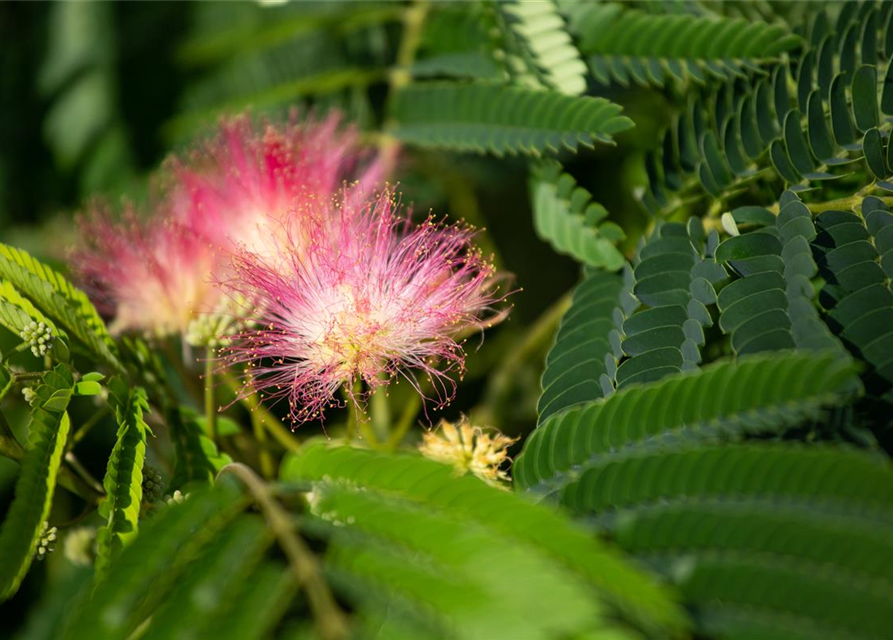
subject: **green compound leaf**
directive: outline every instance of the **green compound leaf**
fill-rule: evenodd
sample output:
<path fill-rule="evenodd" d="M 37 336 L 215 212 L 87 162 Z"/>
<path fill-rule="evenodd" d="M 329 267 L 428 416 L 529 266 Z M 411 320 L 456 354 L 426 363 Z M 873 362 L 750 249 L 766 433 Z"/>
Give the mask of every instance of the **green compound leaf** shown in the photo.
<path fill-rule="evenodd" d="M 719 324 L 724 333 L 731 334 L 731 346 L 737 355 L 783 349 L 842 349 L 841 344 L 831 333 L 818 314 L 815 304 L 816 294 L 811 282 L 818 272 L 809 243 L 817 237 L 811 213 L 795 194 L 788 192 L 783 196 L 781 210 L 776 218 L 764 209 L 762 214 L 769 217 L 771 224 L 759 226 L 754 231 L 726 239 L 717 249 L 717 258 L 741 277 L 728 284 L 718 295 L 718 305 L 721 312 Z M 753 219 L 753 208 L 746 208 L 745 214 Z M 734 210 L 731 215 L 738 221 L 739 217 Z"/>
<path fill-rule="evenodd" d="M 106 496 L 98 511 L 106 518 L 106 524 L 97 531 L 97 547 L 96 570 L 98 579 L 104 578 L 114 557 L 136 537 L 142 499 L 143 466 L 145 459 L 147 434 L 151 432 L 142 415 L 149 410 L 145 391 L 139 387 L 128 389 L 127 384 L 117 377 L 109 383 L 110 402 L 114 408 L 118 425 L 117 439 L 108 462 L 107 470 L 103 483 Z"/>
<path fill-rule="evenodd" d="M 593 270 L 574 291 L 572 305 L 562 319 L 554 343 L 547 356 L 542 382 L 543 392 L 538 402 L 538 411 L 540 424 L 552 415 L 575 405 L 608 396 L 614 392 L 614 378 L 618 361 L 622 356 L 620 349 L 622 320 L 639 304 L 631 295 L 633 283 L 632 272 L 627 266 L 623 276 Z"/>
<path fill-rule="evenodd" d="M 622 447 L 634 445 L 644 448 L 679 439 L 729 439 L 746 434 L 777 433 L 821 414 L 822 407 L 840 402 L 851 397 L 861 389 L 853 362 L 833 352 L 783 352 L 716 363 L 700 369 L 667 377 L 655 383 L 629 387 L 606 399 L 577 407 L 552 417 L 534 431 L 514 465 L 514 483 L 521 489 L 544 491 L 568 482 L 576 476 L 575 467 L 592 458 Z"/>
<path fill-rule="evenodd" d="M 893 215 L 879 198 L 869 197 L 861 201 L 862 216 L 842 211 L 824 211 L 815 220 L 818 235 L 814 242 L 820 275 L 827 281 L 818 299 L 827 310 L 827 322 L 851 352 L 868 366 L 863 376 L 869 395 L 893 401 L 893 293 L 889 282 L 893 271 Z"/>
<path fill-rule="evenodd" d="M 15 594 L 32 561 L 42 528 L 50 512 L 56 482 L 70 425 L 66 410 L 72 394 L 74 381 L 70 371 L 62 364 L 45 373 L 41 383 L 37 388 L 29 425 L 29 438 L 16 487 L 14 500 L 0 528 L 0 587 L 0 600 L 6 600 Z"/>
<path fill-rule="evenodd" d="M 104 323 L 85 293 L 75 287 L 61 275 L 35 259 L 25 252 L 0 243 L 0 277 L 6 279 L 22 294 L 30 299 L 39 310 L 76 338 L 96 356 L 120 372 L 123 368 L 117 357 L 115 344 L 108 332 Z"/>
<path fill-rule="evenodd" d="M 240 491 L 233 483 L 221 483 L 212 491 L 201 489 L 190 494 L 184 502 L 169 506 L 146 522 L 136 539 L 121 552 L 111 565 L 104 580 L 87 588 L 92 591 L 86 603 L 75 611 L 64 630 L 58 630 L 56 637 L 62 640 L 80 640 L 88 637 L 92 640 L 125 640 L 162 603 L 168 600 L 171 588 L 189 571 L 192 563 L 214 544 L 221 532 L 236 518 L 246 505 Z"/>
<path fill-rule="evenodd" d="M 68 361 L 70 357 L 67 335 L 62 331 L 48 318 L 43 314 L 26 298 L 22 297 L 12 284 L 5 280 L 0 280 L 0 324 L 18 336 L 32 322 L 43 323 L 51 329 L 55 338 L 53 345 L 53 354 L 59 361 Z"/>
<path fill-rule="evenodd" d="M 621 347 L 625 359 L 618 367 L 615 376 L 617 387 L 621 388 L 630 384 L 654 381 L 666 375 L 696 367 L 701 360 L 700 348 L 705 344 L 704 330 L 713 325 L 708 306 L 715 304 L 714 284 L 726 280 L 726 272 L 713 259 L 712 254 L 718 243 L 718 235 L 714 230 L 708 239 L 699 220 L 692 219 L 687 226 L 680 223 L 666 223 L 658 227 L 640 250 L 634 273 L 635 284 L 632 292 L 644 306 L 624 320 L 622 329 L 624 337 Z"/>
<path fill-rule="evenodd" d="M 550 243 L 559 253 L 566 254 L 591 267 L 601 267 L 613 271 L 622 267 L 626 260 L 615 245 L 626 236 L 616 224 L 603 221 L 609 213 L 599 204 L 592 201 L 592 195 L 585 189 L 577 185 L 575 179 L 563 171 L 560 164 L 549 161 L 535 170 L 530 181 L 531 198 L 533 206 L 535 228 L 539 236 Z"/>
<path fill-rule="evenodd" d="M 284 480 L 313 482 L 313 512 L 341 524 L 333 530 L 332 562 L 340 572 L 384 588 L 409 589 L 408 585 L 425 579 L 434 588 L 436 572 L 448 567 L 469 579 L 462 589 L 447 583 L 435 598 L 435 607 L 444 606 L 457 626 L 467 625 L 467 633 L 493 625 L 529 625 L 522 637 L 552 637 L 538 623 L 536 612 L 560 594 L 544 587 L 554 580 L 557 565 L 571 571 L 561 589 L 569 615 L 562 624 L 569 628 L 581 624 L 575 617 L 581 611 L 572 587 L 580 577 L 597 588 L 604 598 L 630 618 L 653 629 L 681 631 L 685 624 L 666 593 L 612 554 L 609 549 L 550 509 L 524 502 L 471 476 L 456 478 L 451 468 L 418 456 L 378 454 L 364 450 L 318 444 L 286 459 L 281 473 Z M 488 554 L 502 548 L 506 560 L 523 547 L 528 560 L 520 564 L 501 562 L 502 588 L 483 576 L 494 559 L 482 562 L 477 553 L 486 547 Z M 481 598 L 493 598 L 507 586 L 509 595 L 499 595 L 487 612 L 469 610 L 469 597 L 462 597 L 462 590 L 480 589 Z M 418 570 L 410 571 L 400 565 L 404 553 L 416 554 L 434 564 L 416 563 Z M 526 590 L 521 575 L 536 566 L 538 589 Z M 517 605 L 529 610 L 527 614 L 495 615 Z M 518 581 L 508 580 L 506 572 L 518 575 Z"/>
<path fill-rule="evenodd" d="M 503 28 L 509 31 L 514 40 L 508 51 L 518 50 L 522 59 L 543 85 L 569 95 L 579 95 L 586 92 L 587 85 L 586 79 L 587 68 L 567 31 L 567 26 L 555 3 L 551 0 L 540 2 L 526 2 L 514 0 L 493 3 L 502 20 Z"/>
<path fill-rule="evenodd" d="M 737 446 L 686 444 L 645 449 L 630 448 L 589 461 L 577 479 L 562 489 L 561 503 L 611 531 L 616 541 L 678 585 L 686 601 L 694 609 L 701 634 L 734 633 L 741 637 L 882 638 L 888 628 L 893 597 L 888 570 L 893 553 L 890 541 L 893 530 L 893 469 L 871 456 L 841 448 L 780 443 Z"/>
<path fill-rule="evenodd" d="M 573 97 L 554 91 L 545 91 L 494 84 L 469 84 L 445 82 L 413 83 L 394 94 L 392 114 L 397 124 L 391 132 L 397 139 L 415 145 L 467 152 L 492 153 L 497 156 L 522 154 L 535 156 L 567 150 L 575 151 L 582 147 L 591 148 L 595 142 L 613 144 L 613 135 L 633 127 L 632 121 L 620 115 L 621 107 L 602 98 Z"/>
<path fill-rule="evenodd" d="M 689 78 L 704 84 L 711 78 L 728 79 L 743 76 L 746 71 L 797 46 L 802 40 L 783 26 L 712 15 L 700 17 L 683 13 L 660 15 L 630 8 L 618 3 L 566 3 L 571 27 L 580 37 L 580 49 L 587 58 L 595 78 L 606 84 L 613 81 L 625 86 L 633 83 L 645 86 L 663 86 L 670 80 L 682 81 Z"/>

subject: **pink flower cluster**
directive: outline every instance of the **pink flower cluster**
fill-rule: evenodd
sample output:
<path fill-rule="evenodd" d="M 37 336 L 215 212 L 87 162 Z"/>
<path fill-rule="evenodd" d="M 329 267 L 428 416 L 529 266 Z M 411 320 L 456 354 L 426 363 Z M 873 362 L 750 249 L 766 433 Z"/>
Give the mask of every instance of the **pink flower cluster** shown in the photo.
<path fill-rule="evenodd" d="M 223 121 L 216 135 L 185 158 L 171 157 L 158 181 L 160 189 L 147 208 L 150 215 L 139 216 L 130 209 L 119 224 L 113 222 L 105 206 L 97 203 L 81 221 L 81 241 L 73 260 L 82 282 L 104 313 L 115 317 L 112 329 L 116 332 L 134 330 L 152 335 L 187 334 L 190 324 L 202 315 L 215 311 L 224 299 L 214 280 L 226 276 L 231 252 L 241 248 L 260 250 L 267 239 L 284 229 L 292 213 L 303 201 L 331 198 L 343 182 L 355 176 L 358 137 L 353 129 L 341 129 L 338 114 L 321 121 L 293 122 L 281 129 L 268 125 L 258 130 L 246 116 Z M 381 176 L 381 165 L 374 161 L 366 170 L 356 188 L 371 189 Z"/>
<path fill-rule="evenodd" d="M 230 335 L 208 337 L 202 344 L 210 347 L 223 337 L 223 363 L 245 368 L 245 392 L 287 401 L 295 423 L 322 417 L 325 407 L 336 403 L 338 387 L 363 380 L 368 392 L 402 374 L 421 393 L 419 373 L 429 379 L 438 401 L 452 397 L 456 384 L 447 374 L 464 371 L 463 337 L 504 317 L 492 307 L 501 300 L 493 267 L 472 245 L 473 231 L 461 224 L 448 225 L 430 218 L 415 226 L 389 190 L 373 193 L 385 172 L 378 160 L 363 163 L 355 131 L 341 127 L 337 116 L 258 131 L 246 117 L 223 122 L 216 136 L 187 156 L 168 160 L 147 219 L 129 210 L 118 223 L 98 204 L 82 221 L 82 241 L 74 256 L 81 280 L 102 311 L 114 318 L 113 331 L 136 331 L 155 336 L 195 336 L 194 326 L 213 315 L 228 314 L 240 322 L 221 325 L 203 322 Z"/>
<path fill-rule="evenodd" d="M 325 406 L 337 404 L 335 393 L 341 385 L 361 378 L 370 391 L 401 374 L 422 394 L 415 372 L 421 372 L 430 381 L 438 401 L 452 397 L 456 385 L 447 373 L 463 367 L 465 354 L 456 336 L 469 330 L 482 329 L 503 316 L 492 307 L 499 300 L 493 266 L 471 247 L 472 230 L 462 225 L 446 225 L 431 218 L 415 227 L 388 190 L 368 202 L 356 203 L 346 193 L 337 205 L 308 208 L 301 217 L 301 242 L 281 246 L 274 259 L 242 250 L 234 260 L 235 276 L 227 287 L 254 301 L 260 310 L 260 328 L 241 333 L 225 353 L 231 363 L 248 363 L 253 386 L 272 398 L 286 399 L 296 423 L 321 417 Z"/>

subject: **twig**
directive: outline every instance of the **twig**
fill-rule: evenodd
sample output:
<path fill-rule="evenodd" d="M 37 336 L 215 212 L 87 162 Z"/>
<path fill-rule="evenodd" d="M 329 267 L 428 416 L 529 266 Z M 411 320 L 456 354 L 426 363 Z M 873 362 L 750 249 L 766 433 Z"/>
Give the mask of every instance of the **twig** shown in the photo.
<path fill-rule="evenodd" d="M 246 465 L 239 463 L 233 463 L 221 468 L 217 478 L 227 473 L 233 474 L 243 482 L 260 508 L 270 528 L 287 558 L 291 569 L 299 585 L 305 590 L 319 635 L 322 640 L 340 640 L 348 635 L 348 624 L 345 614 L 340 610 L 323 578 L 318 561 L 304 541 L 299 536 L 287 511 L 276 501 L 268 487 L 260 477 Z"/>
<path fill-rule="evenodd" d="M 207 357 L 206 361 L 204 381 L 205 385 L 204 394 L 204 405 L 208 431 L 209 438 L 216 446 L 217 442 L 217 424 L 216 415 L 217 411 L 215 399 L 214 386 L 214 369 L 215 365 L 214 361 L 211 357 Z"/>

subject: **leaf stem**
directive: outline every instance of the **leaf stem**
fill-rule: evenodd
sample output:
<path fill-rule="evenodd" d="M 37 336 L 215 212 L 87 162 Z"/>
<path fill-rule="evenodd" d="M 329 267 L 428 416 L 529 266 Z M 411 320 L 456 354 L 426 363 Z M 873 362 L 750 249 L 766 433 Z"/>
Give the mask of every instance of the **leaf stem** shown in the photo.
<path fill-rule="evenodd" d="M 252 394 L 240 397 L 240 386 L 237 380 L 232 374 L 226 373 L 223 379 L 239 400 L 252 414 L 252 421 L 257 420 L 259 425 L 267 430 L 274 439 L 287 450 L 296 451 L 300 450 L 299 442 L 292 433 L 258 398 L 256 394 Z"/>
<path fill-rule="evenodd" d="M 318 560 L 304 541 L 297 533 L 288 512 L 277 502 L 269 488 L 257 474 L 244 464 L 233 463 L 221 468 L 218 478 L 224 474 L 231 473 L 244 483 L 258 505 L 287 559 L 290 567 L 299 585 L 305 590 L 319 636 L 323 640 L 340 640 L 348 635 L 347 618 L 338 606 L 323 577 Z"/>
<path fill-rule="evenodd" d="M 204 395 L 204 405 L 209 438 L 216 446 L 217 442 L 217 435 L 216 406 L 214 388 L 214 360 L 207 356 L 205 364 L 205 373 L 204 380 L 205 384 Z"/>

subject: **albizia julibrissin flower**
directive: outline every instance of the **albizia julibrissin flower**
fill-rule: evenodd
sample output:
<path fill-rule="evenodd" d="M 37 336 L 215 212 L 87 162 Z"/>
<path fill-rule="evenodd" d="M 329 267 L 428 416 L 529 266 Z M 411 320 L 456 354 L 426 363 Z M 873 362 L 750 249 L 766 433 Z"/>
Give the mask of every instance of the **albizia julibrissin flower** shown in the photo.
<path fill-rule="evenodd" d="M 142 220 L 129 211 L 121 222 L 114 221 L 105 208 L 95 205 L 81 221 L 80 246 L 74 251 L 73 262 L 88 292 L 104 313 L 115 318 L 111 328 L 117 332 L 133 330 L 157 336 L 180 334 L 192 345 L 214 345 L 219 332 L 234 315 L 233 304 L 214 287 L 213 282 L 227 278 L 231 252 L 238 249 L 260 251 L 272 245 L 267 238 L 283 233 L 292 213 L 332 199 L 346 181 L 353 179 L 361 155 L 355 130 L 342 126 L 337 112 L 322 120 L 310 117 L 278 127 L 268 124 L 257 128 L 247 116 L 223 120 L 212 138 L 186 156 L 169 158 L 148 209 L 152 215 Z M 381 176 L 382 164 L 374 160 L 362 169 L 362 178 L 354 183 L 351 197 L 357 197 Z"/>
<path fill-rule="evenodd" d="M 485 429 L 471 424 L 464 416 L 457 425 L 443 420 L 438 429 L 423 433 L 423 441 L 419 448 L 420 452 L 426 457 L 453 466 L 460 475 L 469 472 L 495 486 L 505 486 L 501 483 L 509 480 L 506 465 L 511 462 L 507 449 L 518 440 L 504 435 L 494 429 Z"/>
<path fill-rule="evenodd" d="M 141 219 L 129 208 L 122 219 L 115 221 L 104 206 L 95 204 L 89 216 L 80 220 L 81 245 L 73 253 L 73 263 L 83 285 L 96 306 L 103 314 L 115 318 L 109 328 L 115 333 L 128 330 L 135 330 L 158 336 L 185 332 L 198 313 L 206 309 L 213 309 L 223 297 L 211 280 L 211 275 L 220 259 L 209 243 L 181 225 L 166 219 Z"/>
<path fill-rule="evenodd" d="M 334 112 L 321 121 L 311 116 L 299 121 L 294 114 L 286 125 L 278 128 L 268 124 L 257 128 L 247 115 L 223 120 L 214 136 L 183 158 L 173 157 L 166 164 L 170 179 L 165 206 L 172 217 L 223 250 L 242 248 L 257 252 L 269 248 L 269 235 L 285 234 L 284 228 L 293 210 L 306 208 L 319 199 L 328 202 L 339 192 L 345 182 L 356 180 L 352 189 L 359 193 L 369 190 L 382 178 L 383 165 L 375 159 L 359 170 L 362 155 L 356 130 L 351 126 L 341 127 L 341 114 Z"/>
<path fill-rule="evenodd" d="M 463 225 L 445 225 L 430 218 L 415 227 L 389 191 L 362 204 L 345 194 L 338 205 L 303 212 L 301 224 L 304 241 L 284 247 L 278 260 L 243 250 L 233 262 L 235 277 L 225 287 L 258 303 L 257 329 L 232 336 L 232 345 L 222 352 L 228 362 L 249 364 L 244 394 L 260 391 L 261 396 L 288 401 L 294 423 L 321 418 L 326 407 L 341 404 L 334 395 L 343 384 L 353 399 L 353 383 L 362 379 L 368 392 L 402 374 L 421 394 L 418 374 L 428 377 L 439 404 L 454 396 L 455 382 L 448 374 L 464 370 L 463 334 L 483 329 L 506 315 L 493 307 L 502 300 L 493 265 L 472 246 L 473 231 Z"/>

